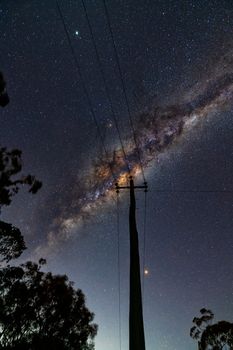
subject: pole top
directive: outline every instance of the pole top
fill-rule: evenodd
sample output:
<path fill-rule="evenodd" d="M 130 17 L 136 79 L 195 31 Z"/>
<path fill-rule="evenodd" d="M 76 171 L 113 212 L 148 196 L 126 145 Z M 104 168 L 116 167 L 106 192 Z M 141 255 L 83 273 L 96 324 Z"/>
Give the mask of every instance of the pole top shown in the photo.
<path fill-rule="evenodd" d="M 144 189 L 144 192 L 148 192 L 148 186 L 147 182 L 143 182 L 143 185 L 141 186 L 134 186 L 133 180 L 133 176 L 129 176 L 130 182 L 130 186 L 119 186 L 119 184 L 117 181 L 115 184 L 115 188 L 117 195 L 121 189 L 132 189 L 132 188 L 136 189 L 136 188 L 140 189 Z"/>

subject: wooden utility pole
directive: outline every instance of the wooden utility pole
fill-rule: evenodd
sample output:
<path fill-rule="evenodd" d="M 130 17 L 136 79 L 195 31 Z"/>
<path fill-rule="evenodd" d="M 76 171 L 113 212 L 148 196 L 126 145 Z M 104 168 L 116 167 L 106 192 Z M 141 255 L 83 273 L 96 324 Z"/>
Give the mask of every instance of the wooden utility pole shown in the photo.
<path fill-rule="evenodd" d="M 130 189 L 130 197 L 129 220 L 130 242 L 130 291 L 129 314 L 129 350 L 145 350 L 144 322 L 143 321 L 142 297 L 141 290 L 140 267 L 139 247 L 138 240 L 138 235 L 136 223 L 136 207 L 135 194 L 134 192 L 135 188 L 140 188 L 145 190 L 146 193 L 147 189 L 147 183 L 145 182 L 143 186 L 134 186 L 134 182 L 132 177 L 130 177 L 130 186 L 118 186 L 118 183 L 116 183 L 116 190 L 118 194 L 121 189 Z"/>

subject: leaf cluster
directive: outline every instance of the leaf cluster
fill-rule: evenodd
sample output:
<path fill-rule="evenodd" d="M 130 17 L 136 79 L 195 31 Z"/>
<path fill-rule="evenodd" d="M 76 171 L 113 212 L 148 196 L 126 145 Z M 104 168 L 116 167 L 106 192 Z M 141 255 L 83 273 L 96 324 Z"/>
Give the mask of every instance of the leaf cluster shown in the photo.
<path fill-rule="evenodd" d="M 200 311 L 202 317 L 196 317 L 192 320 L 195 325 L 190 329 L 190 336 L 194 339 L 198 341 L 198 350 L 205 350 L 209 349 L 216 350 L 221 350 L 228 346 L 228 349 L 233 349 L 233 323 L 225 321 L 221 321 L 215 324 L 212 324 L 214 317 L 213 311 L 202 308 Z"/>
<path fill-rule="evenodd" d="M 41 188 L 42 184 L 40 181 L 36 180 L 35 176 L 29 175 L 25 176 L 15 179 L 14 176 L 20 172 L 22 168 L 21 150 L 16 149 L 9 151 L 5 148 L 0 148 L 0 206 L 5 205 L 10 205 L 12 198 L 19 190 L 20 186 L 25 185 L 29 185 L 29 192 L 34 194 Z"/>
<path fill-rule="evenodd" d="M 6 223 L 2 221 L 0 221 L 0 256 L 3 256 L 2 257 L 1 261 L 5 261 L 8 262 L 12 259 L 18 258 L 26 248 L 24 240 L 22 235 L 19 229 L 8 223 Z"/>
<path fill-rule="evenodd" d="M 21 172 L 22 166 L 21 151 L 17 149 L 14 149 L 10 151 L 5 148 L 1 147 L 0 150 L 0 213 L 1 211 L 1 207 L 10 205 L 13 196 L 19 191 L 20 187 L 25 185 L 29 186 L 29 192 L 34 194 L 42 187 L 42 183 L 35 178 L 35 176 L 29 175 L 16 178 L 16 175 Z M 0 256 L 2 257 L 1 261 L 10 261 L 11 259 L 19 257 L 23 251 L 26 248 L 23 237 L 19 229 L 15 227 L 10 224 L 0 221 Z"/>
<path fill-rule="evenodd" d="M 72 284 L 65 275 L 54 275 L 50 272 L 46 273 L 41 271 L 41 266 L 46 262 L 41 258 L 39 264 L 28 262 L 17 267 L 8 266 L 0 271 L 0 349 L 18 349 L 33 350 L 45 348 L 55 349 L 84 350 L 91 350 L 93 345 L 92 341 L 97 331 L 97 326 L 92 323 L 94 316 L 86 307 L 84 295 L 80 289 L 75 290 Z"/>

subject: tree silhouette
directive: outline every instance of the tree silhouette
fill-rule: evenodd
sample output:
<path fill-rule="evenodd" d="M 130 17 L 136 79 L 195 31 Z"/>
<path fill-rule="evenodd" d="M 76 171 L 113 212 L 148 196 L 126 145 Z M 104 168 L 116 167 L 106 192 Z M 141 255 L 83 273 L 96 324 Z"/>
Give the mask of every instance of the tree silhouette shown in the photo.
<path fill-rule="evenodd" d="M 35 178 L 35 177 L 31 175 L 23 176 L 16 178 L 17 174 L 21 172 L 22 166 L 21 151 L 16 149 L 10 151 L 5 148 L 0 148 L 0 214 L 1 212 L 1 207 L 10 205 L 13 196 L 19 191 L 20 187 L 25 185 L 29 186 L 29 192 L 34 194 L 42 187 L 42 183 Z M 24 241 L 23 237 L 19 229 L 11 225 L 11 224 L 0 221 L 0 249 L 1 261 L 8 261 L 21 255 L 21 254 L 26 247 Z"/>
<path fill-rule="evenodd" d="M 58 350 L 94 350 L 93 339 L 97 331 L 97 325 L 92 323 L 94 316 L 86 307 L 84 295 L 80 289 L 75 290 L 66 275 L 54 275 L 50 272 L 46 273 L 41 271 L 41 266 L 47 262 L 41 258 L 39 264 L 28 262 L 19 266 L 7 266 L 0 269 L 0 350 L 39 350 L 43 349 Z M 10 205 L 12 198 L 19 190 L 21 186 L 28 185 L 31 193 L 36 193 L 43 184 L 32 175 L 17 177 L 22 169 L 21 151 L 16 149 L 11 151 L 0 147 L 0 214 L 2 206 Z M 20 255 L 25 248 L 25 244 L 20 230 L 10 224 L 0 221 L 0 255 L 7 261 Z M 3 76 L 0 71 L 0 106 L 5 107 L 9 101 Z"/>
<path fill-rule="evenodd" d="M 22 166 L 21 151 L 16 149 L 9 151 L 5 148 L 0 148 L 0 207 L 3 205 L 8 205 L 12 202 L 12 198 L 19 190 L 20 186 L 25 185 L 29 185 L 29 192 L 34 194 L 39 190 L 42 185 L 42 183 L 33 176 L 32 175 L 22 176 L 16 179 L 14 177 L 22 170 Z"/>
<path fill-rule="evenodd" d="M 22 169 L 21 150 L 15 149 L 10 151 L 3 147 L 0 147 L 0 214 L 2 205 L 10 205 L 12 198 L 19 190 L 20 186 L 27 185 L 29 186 L 29 192 L 36 193 L 43 184 L 33 176 L 29 175 L 16 178 L 15 177 Z M 8 261 L 13 258 L 18 258 L 26 247 L 20 230 L 8 223 L 0 221 L 0 251 L 1 261 Z M 6 84 L 1 71 L 0 74 L 0 106 L 5 107 L 9 100 L 6 90 Z"/>
<path fill-rule="evenodd" d="M 19 229 L 8 223 L 6 223 L 2 221 L 0 221 L 0 254 L 2 257 L 2 261 L 5 261 L 4 260 L 8 262 L 12 259 L 19 257 L 23 251 L 24 250 L 26 249 L 25 243 L 22 235 Z"/>
<path fill-rule="evenodd" d="M 46 273 L 41 271 L 41 266 L 46 263 L 44 259 L 40 259 L 39 264 L 28 262 L 17 267 L 8 266 L 0 270 L 0 349 L 20 349 L 29 350 L 50 349 L 89 350 L 94 349 L 93 339 L 97 331 L 97 326 L 92 323 L 94 314 L 89 311 L 85 305 L 85 299 L 84 295 L 80 289 L 74 290 L 73 283 L 69 281 L 66 275 L 52 275 L 52 273 Z"/>
<path fill-rule="evenodd" d="M 35 176 L 29 175 L 15 178 L 17 174 L 21 172 L 22 166 L 21 151 L 15 149 L 10 151 L 2 147 L 0 150 L 0 213 L 1 211 L 1 207 L 5 205 L 10 205 L 13 196 L 18 192 L 20 187 L 25 185 L 29 186 L 29 192 L 35 193 L 42 187 L 42 183 L 35 178 Z M 23 237 L 19 229 L 15 227 L 10 224 L 0 221 L 0 254 L 2 258 L 1 261 L 8 261 L 21 255 L 21 254 L 26 247 L 24 241 Z"/>
<path fill-rule="evenodd" d="M 192 320 L 195 325 L 190 329 L 190 336 L 194 339 L 198 340 L 198 350 L 223 350 L 228 349 L 233 350 L 233 323 L 225 321 L 221 321 L 215 324 L 212 324 L 214 317 L 213 311 L 202 308 L 200 311 L 202 317 L 196 317 Z"/>

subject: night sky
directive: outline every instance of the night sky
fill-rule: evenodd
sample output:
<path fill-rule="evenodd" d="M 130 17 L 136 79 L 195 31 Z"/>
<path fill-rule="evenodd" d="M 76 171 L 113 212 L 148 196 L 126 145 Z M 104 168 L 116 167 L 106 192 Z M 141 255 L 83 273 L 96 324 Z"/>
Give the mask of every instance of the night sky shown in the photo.
<path fill-rule="evenodd" d="M 145 333 L 147 350 L 195 350 L 196 344 L 189 336 L 192 320 L 203 306 L 212 309 L 217 320 L 233 321 L 233 239 L 232 235 L 233 219 L 233 41 L 233 4 L 231 0 L 174 1 L 170 0 L 106 0 L 112 30 L 118 54 L 141 161 L 149 188 L 147 195 L 146 225 L 144 229 L 144 191 L 137 191 L 137 215 L 141 255 L 149 274 L 142 274 Z M 24 191 L 15 197 L 11 206 L 3 209 L 2 218 L 20 228 L 25 237 L 28 249 L 17 262 L 43 257 L 47 259 L 47 269 L 55 273 L 66 273 L 86 295 L 88 308 L 95 313 L 99 330 L 95 341 L 97 350 L 120 350 L 119 325 L 119 285 L 121 305 L 121 350 L 128 349 L 129 238 L 128 229 L 128 194 L 121 192 L 119 198 L 119 213 L 120 285 L 118 278 L 118 245 L 116 195 L 112 188 L 114 182 L 109 166 L 110 162 L 115 176 L 123 184 L 128 172 L 117 128 L 120 132 L 128 163 L 137 185 L 142 184 L 143 179 L 113 44 L 102 0 L 84 0 L 115 116 L 113 117 L 84 9 L 81 0 L 60 0 L 59 5 L 70 39 L 70 46 L 56 2 L 52 0 L 1 0 L 0 5 L 0 70 L 4 73 L 11 102 L 1 113 L 0 141 L 3 146 L 22 149 L 23 153 L 24 174 L 33 173 L 43 182 L 43 187 L 34 197 Z M 86 98 L 85 87 L 91 100 Z"/>

